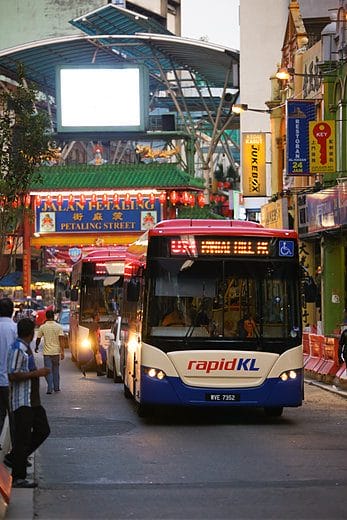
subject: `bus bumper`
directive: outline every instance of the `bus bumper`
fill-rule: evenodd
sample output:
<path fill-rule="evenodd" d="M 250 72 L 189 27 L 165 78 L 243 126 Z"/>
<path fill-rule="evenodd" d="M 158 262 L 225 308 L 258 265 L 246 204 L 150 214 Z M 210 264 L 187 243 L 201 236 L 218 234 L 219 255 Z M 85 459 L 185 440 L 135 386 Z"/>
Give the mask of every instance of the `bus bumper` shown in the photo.
<path fill-rule="evenodd" d="M 177 377 L 166 377 L 162 380 L 154 379 L 148 376 L 144 370 L 142 370 L 141 385 L 141 395 L 140 400 L 141 404 L 191 406 L 222 406 L 233 407 L 237 406 L 244 407 L 250 406 L 255 407 L 297 407 L 302 405 L 303 393 L 303 370 L 298 371 L 297 379 L 284 381 L 278 378 L 269 378 L 262 384 L 256 387 L 229 388 L 201 387 L 195 387 L 186 385 Z"/>

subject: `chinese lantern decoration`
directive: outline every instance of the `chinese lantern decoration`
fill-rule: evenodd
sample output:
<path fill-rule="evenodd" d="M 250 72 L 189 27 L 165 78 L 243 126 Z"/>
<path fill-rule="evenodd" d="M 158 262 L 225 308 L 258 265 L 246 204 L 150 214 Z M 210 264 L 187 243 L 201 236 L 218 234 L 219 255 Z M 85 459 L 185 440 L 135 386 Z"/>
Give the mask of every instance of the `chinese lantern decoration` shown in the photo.
<path fill-rule="evenodd" d="M 84 193 L 80 194 L 79 201 L 81 206 L 84 207 L 86 203 L 86 198 L 84 194 L 82 194 Z"/>
<path fill-rule="evenodd" d="M 192 207 L 194 207 L 195 203 L 195 198 L 193 194 L 191 192 L 189 195 L 189 205 Z"/>
<path fill-rule="evenodd" d="M 74 197 L 71 193 L 68 198 L 68 204 L 69 206 L 73 206 L 74 204 Z"/>
<path fill-rule="evenodd" d="M 131 204 L 131 200 L 130 195 L 131 194 L 127 193 L 126 192 L 124 201 L 126 205 L 130 205 Z"/>
<path fill-rule="evenodd" d="M 102 197 L 102 201 L 104 205 L 107 205 L 108 203 L 108 197 L 106 193 L 104 193 Z"/>
<path fill-rule="evenodd" d="M 137 196 L 137 204 L 140 206 L 142 206 L 143 202 L 143 197 L 142 193 L 138 193 Z"/>
<path fill-rule="evenodd" d="M 170 194 L 170 200 L 173 205 L 174 205 L 178 202 L 179 198 L 177 193 L 176 191 L 172 191 Z"/>
<path fill-rule="evenodd" d="M 224 184 L 224 188 L 226 189 L 230 189 L 231 185 L 232 184 L 228 181 L 225 181 Z"/>
<path fill-rule="evenodd" d="M 52 199 L 50 195 L 47 195 L 46 201 L 46 205 L 47 207 L 51 207 L 52 203 Z"/>
<path fill-rule="evenodd" d="M 116 192 L 113 196 L 113 202 L 114 206 L 118 206 L 119 202 L 119 197 L 117 193 Z"/>
<path fill-rule="evenodd" d="M 40 195 L 36 195 L 35 199 L 35 203 L 36 207 L 40 207 L 41 203 L 41 199 Z"/>
<path fill-rule="evenodd" d="M 96 194 L 92 194 L 91 199 L 91 204 L 92 206 L 96 206 L 97 202 L 97 199 Z"/>
<path fill-rule="evenodd" d="M 154 204 L 155 202 L 155 196 L 152 192 L 149 196 L 149 200 L 150 204 Z"/>
<path fill-rule="evenodd" d="M 199 193 L 198 197 L 197 195 L 197 201 L 200 208 L 201 206 L 201 208 L 205 206 L 205 198 L 203 193 Z"/>
<path fill-rule="evenodd" d="M 57 197 L 57 203 L 58 207 L 62 207 L 63 202 L 63 198 L 61 194 L 58 194 Z"/>
<path fill-rule="evenodd" d="M 31 199 L 30 195 L 28 194 L 27 194 L 24 199 L 24 204 L 26 208 L 29 208 L 30 207 Z"/>
<path fill-rule="evenodd" d="M 187 191 L 184 191 L 182 194 L 182 199 L 181 197 L 182 202 L 184 205 L 188 205 L 189 201 L 189 195 Z"/>
<path fill-rule="evenodd" d="M 222 189 L 224 184 L 223 182 L 218 182 L 217 185 L 219 189 Z"/>
<path fill-rule="evenodd" d="M 13 208 L 17 208 L 19 204 L 18 205 L 18 200 L 19 199 L 15 198 L 12 203 L 11 205 Z"/>
<path fill-rule="evenodd" d="M 9 235 L 6 238 L 6 247 L 7 249 L 12 251 L 14 243 L 13 236 Z"/>
<path fill-rule="evenodd" d="M 159 200 L 160 204 L 164 204 L 166 201 L 166 192 L 161 192 L 159 196 Z"/>

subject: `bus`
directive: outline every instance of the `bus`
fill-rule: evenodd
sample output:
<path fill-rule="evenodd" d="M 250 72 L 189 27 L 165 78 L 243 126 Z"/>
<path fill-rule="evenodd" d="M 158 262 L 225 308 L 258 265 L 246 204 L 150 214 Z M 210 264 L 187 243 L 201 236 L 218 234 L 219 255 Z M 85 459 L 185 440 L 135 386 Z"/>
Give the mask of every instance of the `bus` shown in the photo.
<path fill-rule="evenodd" d="M 123 293 L 124 262 L 126 246 L 110 246 L 103 248 L 99 248 L 88 253 L 73 265 L 71 273 L 69 346 L 71 351 L 71 358 L 80 366 L 92 358 L 92 353 L 88 339 L 89 331 L 95 315 L 98 315 L 100 331 L 100 343 L 104 350 L 108 347 L 109 342 L 106 336 L 110 330 L 120 312 L 122 304 Z"/>
<path fill-rule="evenodd" d="M 290 230 L 266 229 L 261 224 L 245 221 L 176 219 L 160 222 L 127 248 L 124 270 L 124 286 L 123 319 L 127 321 L 128 331 L 123 348 L 123 369 L 124 395 L 135 399 L 139 416 L 151 413 L 157 405 L 220 407 L 262 407 L 269 416 L 282 416 L 283 407 L 299 407 L 303 402 L 303 362 L 301 308 L 301 271 L 298 256 L 297 232 Z"/>

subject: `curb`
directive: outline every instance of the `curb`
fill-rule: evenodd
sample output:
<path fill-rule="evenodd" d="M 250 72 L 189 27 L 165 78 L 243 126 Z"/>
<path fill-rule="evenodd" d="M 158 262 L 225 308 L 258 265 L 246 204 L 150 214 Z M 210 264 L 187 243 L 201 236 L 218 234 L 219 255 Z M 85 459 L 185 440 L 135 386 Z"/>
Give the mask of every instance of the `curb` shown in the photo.
<path fill-rule="evenodd" d="M 311 379 L 305 378 L 304 381 L 307 384 L 314 386 L 316 386 L 322 389 L 330 392 L 340 396 L 344 398 L 347 398 L 347 391 L 340 389 L 335 385 L 332 385 L 313 380 Z"/>

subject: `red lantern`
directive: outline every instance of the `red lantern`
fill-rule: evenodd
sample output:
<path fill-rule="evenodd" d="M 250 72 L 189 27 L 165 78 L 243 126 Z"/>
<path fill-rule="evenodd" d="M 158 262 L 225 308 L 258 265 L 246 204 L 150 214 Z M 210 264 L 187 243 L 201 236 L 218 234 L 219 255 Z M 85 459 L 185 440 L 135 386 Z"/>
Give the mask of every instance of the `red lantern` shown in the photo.
<path fill-rule="evenodd" d="M 229 181 L 225 181 L 227 182 L 224 182 L 224 187 L 225 189 L 229 189 L 231 187 L 231 183 Z"/>
<path fill-rule="evenodd" d="M 176 191 L 172 191 L 170 194 L 170 200 L 173 205 L 174 205 L 178 202 L 179 198 L 177 193 Z"/>
<path fill-rule="evenodd" d="M 131 194 L 127 193 L 126 192 L 124 201 L 126 205 L 130 205 L 131 204 L 131 200 L 130 195 Z"/>
<path fill-rule="evenodd" d="M 96 194 L 92 194 L 91 199 L 91 204 L 92 206 L 96 206 L 97 202 L 97 198 Z"/>
<path fill-rule="evenodd" d="M 218 188 L 222 189 L 223 187 L 223 181 L 222 183 L 221 181 L 217 183 Z"/>
<path fill-rule="evenodd" d="M 113 196 L 113 202 L 114 206 L 118 206 L 119 202 L 119 199 L 118 194 L 115 193 Z"/>
<path fill-rule="evenodd" d="M 57 197 L 57 204 L 60 208 L 62 206 L 63 202 L 63 198 L 61 194 L 58 194 Z"/>
<path fill-rule="evenodd" d="M 166 192 L 162 192 L 159 194 L 159 198 L 160 204 L 164 204 L 166 201 Z"/>
<path fill-rule="evenodd" d="M 29 208 L 30 207 L 31 199 L 30 195 L 29 194 L 25 196 L 24 200 L 24 204 L 26 208 Z"/>
<path fill-rule="evenodd" d="M 199 207 L 204 207 L 205 205 L 205 198 L 203 193 L 199 193 L 199 194 L 197 198 L 198 203 Z M 212 197 L 211 195 L 210 200 L 212 200 L 213 195 Z"/>
<path fill-rule="evenodd" d="M 74 197 L 71 193 L 68 198 L 68 204 L 69 206 L 73 206 L 74 204 Z"/>
<path fill-rule="evenodd" d="M 191 192 L 189 195 L 189 204 L 192 208 L 195 204 L 195 197 Z"/>
<path fill-rule="evenodd" d="M 41 203 L 41 199 L 40 195 L 36 195 L 35 199 L 35 203 L 36 207 L 40 207 Z"/>
<path fill-rule="evenodd" d="M 46 206 L 49 207 L 52 205 L 52 199 L 50 195 L 47 195 L 46 202 Z"/>
<path fill-rule="evenodd" d="M 139 206 L 142 206 L 143 202 L 143 197 L 142 193 L 138 193 L 137 196 L 137 202 Z"/>
<path fill-rule="evenodd" d="M 149 196 L 149 200 L 150 204 L 154 204 L 155 202 L 155 196 L 152 192 Z"/>
<path fill-rule="evenodd" d="M 108 196 L 105 192 L 102 197 L 102 201 L 104 205 L 107 205 L 108 203 Z"/>
<path fill-rule="evenodd" d="M 182 194 L 182 199 L 181 199 L 183 204 L 186 205 L 188 205 L 189 201 L 189 195 L 187 191 L 184 191 Z"/>
<path fill-rule="evenodd" d="M 81 194 L 80 195 L 79 201 L 81 206 L 84 207 L 86 203 L 86 197 L 83 193 Z"/>

